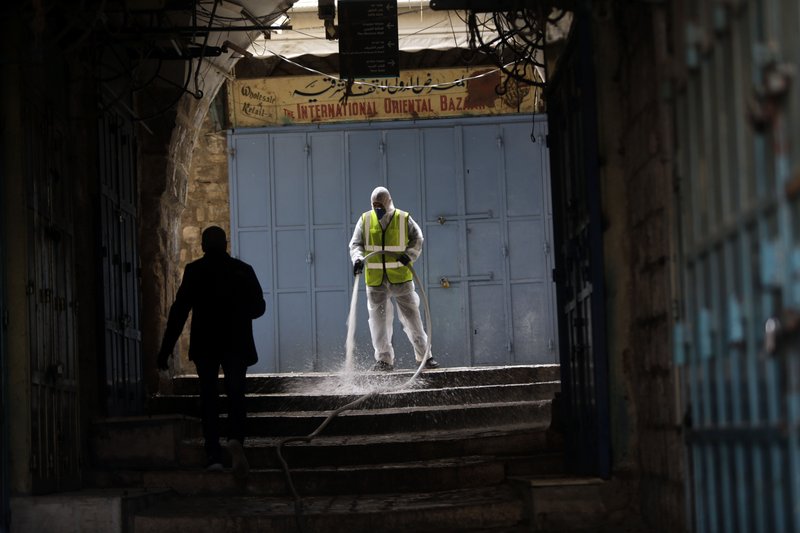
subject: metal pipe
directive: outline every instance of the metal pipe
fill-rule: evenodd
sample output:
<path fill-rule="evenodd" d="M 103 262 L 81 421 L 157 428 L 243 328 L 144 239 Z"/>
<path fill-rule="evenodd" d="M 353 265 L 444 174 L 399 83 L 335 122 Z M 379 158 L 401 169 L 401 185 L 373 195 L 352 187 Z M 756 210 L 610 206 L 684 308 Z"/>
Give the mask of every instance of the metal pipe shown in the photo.
<path fill-rule="evenodd" d="M 183 33 L 201 36 L 207 33 L 219 32 L 217 33 L 259 31 L 280 30 L 291 30 L 293 26 L 252 25 L 250 26 L 220 26 L 216 27 L 202 26 L 181 26 L 162 28 L 131 28 L 125 27 L 115 30 L 116 33 L 135 35 L 140 36 L 154 34 L 164 34 Z"/>

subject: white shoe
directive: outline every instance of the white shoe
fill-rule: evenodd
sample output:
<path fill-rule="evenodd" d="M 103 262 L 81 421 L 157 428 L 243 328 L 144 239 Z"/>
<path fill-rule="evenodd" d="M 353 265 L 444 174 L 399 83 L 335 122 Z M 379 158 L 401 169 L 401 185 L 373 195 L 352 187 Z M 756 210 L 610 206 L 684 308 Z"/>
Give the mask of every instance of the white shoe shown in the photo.
<path fill-rule="evenodd" d="M 237 440 L 229 440 L 227 446 L 232 458 L 232 472 L 235 477 L 239 478 L 243 478 L 247 476 L 249 472 L 249 465 L 241 442 Z"/>

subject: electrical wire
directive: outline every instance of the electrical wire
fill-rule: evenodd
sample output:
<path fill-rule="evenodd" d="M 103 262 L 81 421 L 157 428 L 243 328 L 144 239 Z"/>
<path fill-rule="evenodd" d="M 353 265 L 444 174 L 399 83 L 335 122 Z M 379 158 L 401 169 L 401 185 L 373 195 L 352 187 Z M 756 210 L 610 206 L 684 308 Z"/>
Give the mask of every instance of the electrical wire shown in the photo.
<path fill-rule="evenodd" d="M 419 89 L 448 87 L 464 83 L 465 82 L 489 76 L 502 69 L 499 67 L 494 69 L 477 75 L 464 77 L 451 81 L 425 85 L 395 85 L 381 84 L 367 81 L 347 80 L 333 74 L 329 74 L 301 64 L 271 50 L 265 48 L 266 51 L 287 62 L 309 72 L 329 78 L 338 81 L 351 81 L 356 85 L 368 86 L 380 89 Z M 505 67 L 512 66 L 509 62 Z"/>
<path fill-rule="evenodd" d="M 242 17 L 229 17 L 222 15 L 216 15 L 215 19 L 231 22 L 252 22 L 250 16 L 242 14 Z M 265 15 L 253 16 L 255 20 L 260 22 L 272 18 L 277 18 L 286 13 L 280 10 L 264 14 Z M 203 10 L 203 13 L 198 13 L 198 16 L 207 20 L 210 14 L 209 10 L 200 3 L 198 2 L 198 7 Z M 240 7 L 245 8 L 239 4 L 234 4 Z"/>
<path fill-rule="evenodd" d="M 448 11 L 447 13 L 448 21 L 450 26 L 451 34 L 452 32 L 455 47 L 458 47 L 458 39 L 454 28 L 450 11 Z"/>
<path fill-rule="evenodd" d="M 158 77 L 182 90 L 181 91 L 174 100 L 172 100 L 170 104 L 147 116 L 143 117 L 133 117 L 133 120 L 137 122 L 144 122 L 161 116 L 178 104 L 178 103 L 185 93 L 192 93 L 187 89 L 192 76 L 193 66 L 193 62 L 189 61 L 189 69 L 183 88 L 164 77 L 160 76 Z"/>
<path fill-rule="evenodd" d="M 90 24 L 83 24 L 84 30 L 82 34 L 76 39 L 71 39 L 69 44 L 64 47 L 57 46 L 60 55 L 66 55 L 70 54 L 82 44 L 83 44 L 93 31 L 96 24 L 101 19 L 107 1 L 102 0 L 96 8 L 94 14 L 94 18 Z M 68 34 L 72 27 L 66 26 L 60 33 L 56 35 L 53 41 L 57 45 L 62 38 Z M 82 22 L 85 22 L 79 17 L 77 18 Z"/>
<path fill-rule="evenodd" d="M 511 80 L 528 85 L 543 87 L 545 83 L 536 79 L 536 67 L 544 68 L 545 65 L 536 59 L 539 53 L 543 53 L 546 42 L 545 28 L 547 19 L 540 13 L 538 17 L 528 10 L 505 12 L 494 12 L 482 17 L 474 12 L 467 12 L 466 22 L 470 36 L 470 47 L 483 52 L 506 75 L 502 92 L 508 92 Z M 497 36 L 488 40 L 484 39 L 484 34 Z M 511 68 L 506 67 L 510 64 Z"/>
<path fill-rule="evenodd" d="M 205 54 L 205 52 L 211 27 L 213 26 L 214 18 L 220 0 L 214 0 L 214 4 L 212 10 L 208 23 L 208 30 L 204 36 L 200 54 L 198 58 L 198 64 L 195 72 L 194 79 L 195 93 L 192 95 L 197 99 L 201 99 L 203 95 L 203 91 L 199 87 L 199 83 L 200 67 Z"/>

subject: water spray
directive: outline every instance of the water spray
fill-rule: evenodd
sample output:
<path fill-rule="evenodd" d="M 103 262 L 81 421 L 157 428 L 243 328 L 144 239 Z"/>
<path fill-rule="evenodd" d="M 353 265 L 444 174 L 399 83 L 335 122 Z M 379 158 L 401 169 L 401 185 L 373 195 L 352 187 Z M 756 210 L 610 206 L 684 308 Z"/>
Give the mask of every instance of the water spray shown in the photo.
<path fill-rule="evenodd" d="M 295 514 L 298 528 L 301 533 L 306 530 L 304 520 L 302 500 L 294 485 L 288 465 L 282 453 L 283 446 L 292 442 L 310 442 L 321 433 L 334 418 L 344 411 L 354 408 L 372 398 L 409 387 L 418 377 L 425 365 L 431 346 L 431 318 L 429 304 L 424 287 L 412 266 L 408 265 L 421 296 L 426 318 L 427 341 L 423 358 L 415 372 L 409 379 L 398 385 L 391 386 L 382 391 L 373 391 L 363 395 L 330 413 L 326 419 L 311 433 L 305 436 L 294 436 L 281 439 L 277 444 L 276 451 L 284 472 L 288 486 L 294 498 L 295 504 Z M 353 371 L 353 356 L 355 344 L 355 322 L 357 305 L 358 287 L 360 279 L 359 273 L 355 277 L 348 321 L 348 334 L 346 342 L 346 349 L 345 372 L 349 374 Z M 397 257 L 398 253 L 379 250 L 367 254 L 363 260 L 366 264 L 367 259 L 377 254 L 387 255 Z"/>

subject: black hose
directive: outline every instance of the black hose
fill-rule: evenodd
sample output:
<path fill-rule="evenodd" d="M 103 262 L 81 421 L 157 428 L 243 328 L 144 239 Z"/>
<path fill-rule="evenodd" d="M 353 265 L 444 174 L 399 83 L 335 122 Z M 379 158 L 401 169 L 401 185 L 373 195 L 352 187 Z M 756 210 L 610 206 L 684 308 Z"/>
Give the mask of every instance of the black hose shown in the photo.
<path fill-rule="evenodd" d="M 288 464 L 282 453 L 283 446 L 291 442 L 309 442 L 319 435 L 322 431 L 336 416 L 345 411 L 356 407 L 367 400 L 382 394 L 405 388 L 415 381 L 424 367 L 427 360 L 426 355 L 430 352 L 431 342 L 431 318 L 429 304 L 425 290 L 414 269 L 409 265 L 413 278 L 416 282 L 421 294 L 425 312 L 427 325 L 427 340 L 425 352 L 422 360 L 415 373 L 406 381 L 401 384 L 382 391 L 372 391 L 333 411 L 326 418 L 313 432 L 305 436 L 294 436 L 281 439 L 277 444 L 276 450 L 290 491 L 294 499 L 295 517 L 299 533 L 305 533 L 306 529 L 305 525 L 302 500 L 294 484 Z M 400 255 L 393 252 L 376 251 L 364 256 L 364 262 L 373 255 L 380 254 L 396 256 Z"/>

